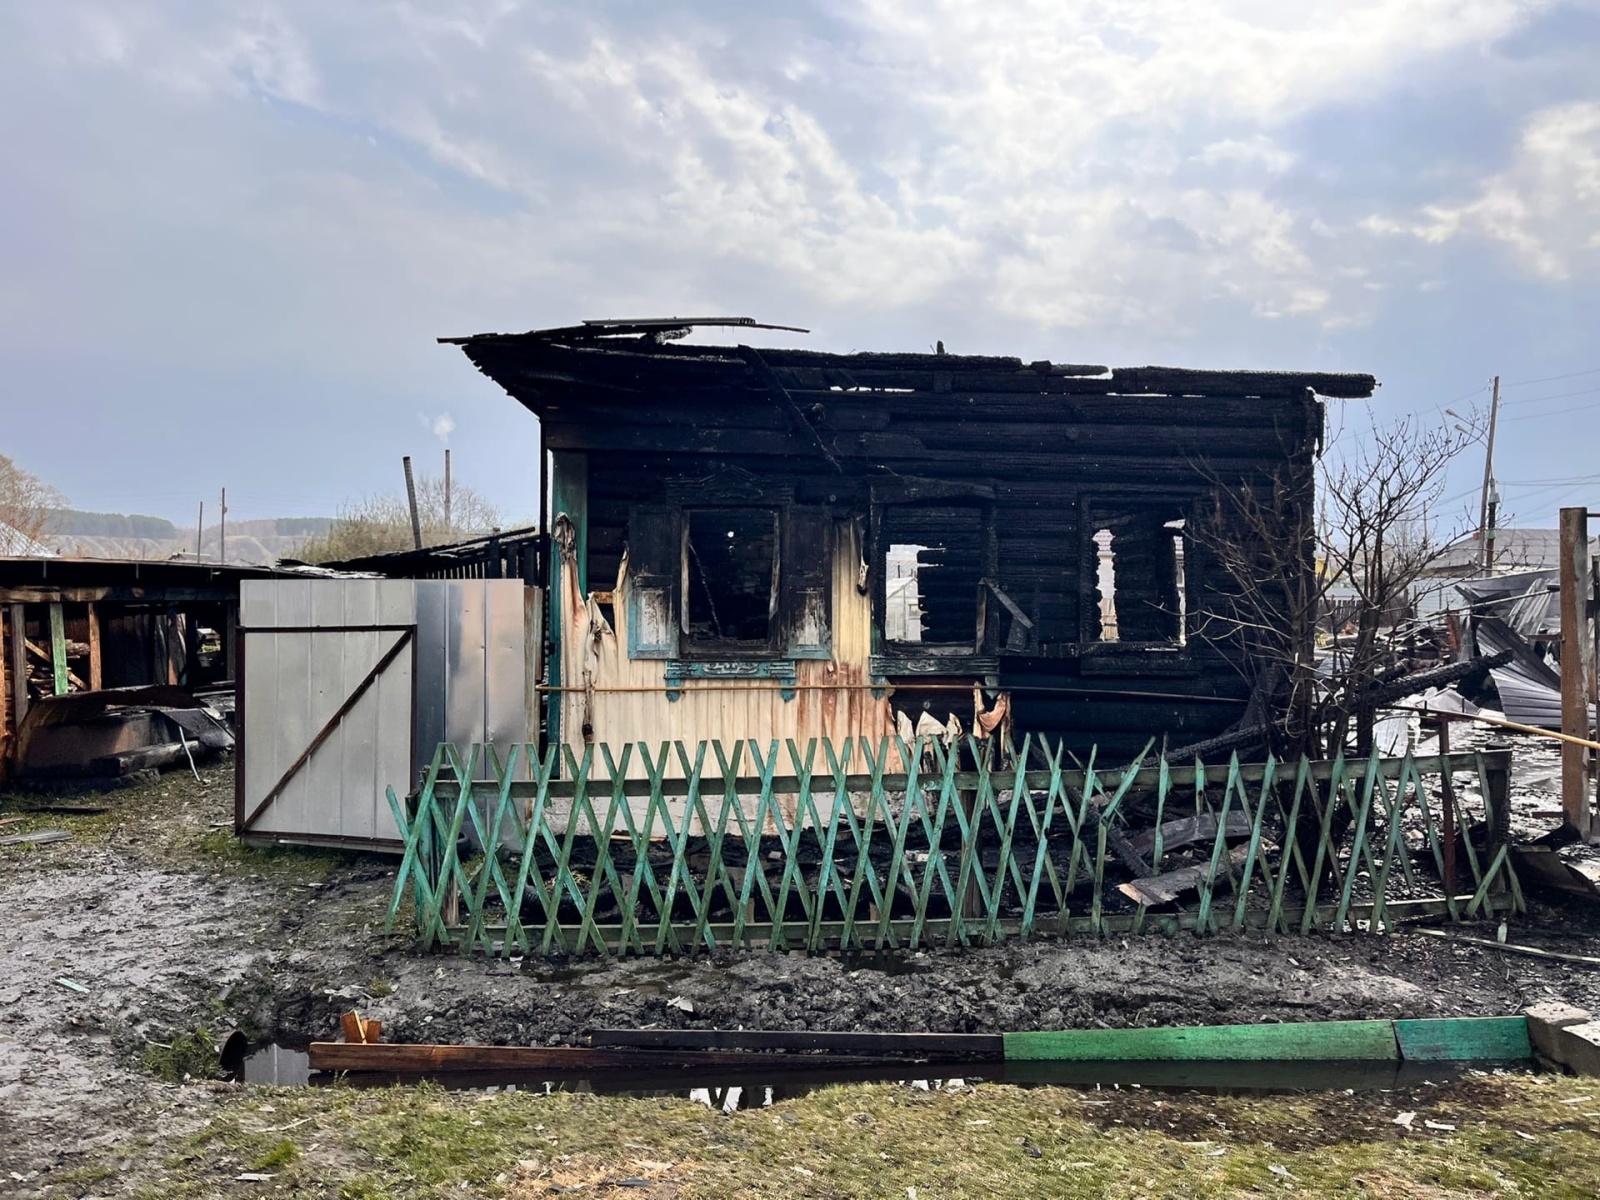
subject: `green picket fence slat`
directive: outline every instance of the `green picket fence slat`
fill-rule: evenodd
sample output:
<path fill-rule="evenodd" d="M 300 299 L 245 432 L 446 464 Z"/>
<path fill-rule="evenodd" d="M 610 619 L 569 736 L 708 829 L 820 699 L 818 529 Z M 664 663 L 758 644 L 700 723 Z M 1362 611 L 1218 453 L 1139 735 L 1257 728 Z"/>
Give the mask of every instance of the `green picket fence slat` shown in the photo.
<path fill-rule="evenodd" d="M 386 921 L 391 930 L 409 906 L 420 946 L 507 955 L 678 954 L 734 948 L 870 951 L 981 944 L 1048 934 L 1240 929 L 1386 929 L 1396 912 L 1427 903 L 1455 920 L 1522 908 L 1521 889 L 1503 845 L 1478 847 L 1466 836 L 1458 896 L 1443 896 L 1437 881 L 1444 859 L 1439 820 L 1453 798 L 1456 830 L 1472 830 L 1463 782 L 1475 772 L 1484 796 L 1487 768 L 1480 756 L 1243 763 L 1176 769 L 1145 751 L 1120 771 L 1030 734 L 1019 752 L 990 740 L 885 739 L 847 742 L 668 742 L 611 747 L 439 746 L 416 794 L 385 793 L 404 851 Z M 1135 874 L 1129 864 L 1184 884 L 1170 906 L 1130 901 L 1117 888 Z M 1201 839 L 1169 841 L 1162 823 L 1202 815 L 1214 821 Z M 1154 827 L 1148 862 L 1127 859 L 1128 834 Z M 1456 789 L 1437 786 L 1447 768 Z"/>

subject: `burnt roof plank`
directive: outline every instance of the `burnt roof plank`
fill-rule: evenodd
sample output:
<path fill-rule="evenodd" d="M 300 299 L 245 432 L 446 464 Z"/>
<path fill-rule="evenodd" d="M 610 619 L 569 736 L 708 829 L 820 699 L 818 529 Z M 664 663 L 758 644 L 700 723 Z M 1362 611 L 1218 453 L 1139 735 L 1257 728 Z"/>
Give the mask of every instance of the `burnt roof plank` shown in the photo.
<path fill-rule="evenodd" d="M 1307 388 L 1329 398 L 1359 399 L 1369 398 L 1377 385 L 1374 377 L 1367 374 L 1340 374 L 1336 373 L 1232 370 L 1202 370 L 1148 366 L 1136 368 L 1117 368 L 1111 373 L 1115 388 L 1121 392 L 1137 392 L 1205 395 L 1215 388 L 1233 394 L 1247 393 L 1257 387 L 1279 392 L 1292 388 Z"/>

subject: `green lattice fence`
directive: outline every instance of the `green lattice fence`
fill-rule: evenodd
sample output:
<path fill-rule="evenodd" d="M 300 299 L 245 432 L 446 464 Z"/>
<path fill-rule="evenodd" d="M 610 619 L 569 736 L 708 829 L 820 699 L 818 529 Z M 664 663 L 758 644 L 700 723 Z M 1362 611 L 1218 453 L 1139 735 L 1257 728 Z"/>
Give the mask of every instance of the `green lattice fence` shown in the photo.
<path fill-rule="evenodd" d="M 423 948 L 450 947 L 506 955 L 675 954 L 726 947 L 850 951 L 981 944 L 1040 935 L 1250 927 L 1290 932 L 1386 928 L 1405 915 L 1437 912 L 1457 920 L 1523 906 L 1504 838 L 1507 752 L 1348 761 L 1176 766 L 1146 759 L 1110 770 L 1074 761 L 1060 745 L 1029 738 L 1002 769 L 990 766 L 991 745 L 973 740 L 948 748 L 936 740 L 758 745 L 754 742 L 589 747 L 580 759 L 564 748 L 441 745 L 416 796 L 388 796 L 406 846 L 389 915 L 391 928 L 409 907 Z"/>

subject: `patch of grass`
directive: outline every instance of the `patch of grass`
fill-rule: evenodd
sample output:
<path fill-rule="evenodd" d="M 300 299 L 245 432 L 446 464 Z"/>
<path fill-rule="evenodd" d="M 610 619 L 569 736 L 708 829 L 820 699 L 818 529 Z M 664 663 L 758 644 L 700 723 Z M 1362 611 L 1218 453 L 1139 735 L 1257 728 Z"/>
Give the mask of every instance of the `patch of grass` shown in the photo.
<path fill-rule="evenodd" d="M 115 830 L 122 818 L 119 814 L 120 798 L 117 794 L 50 797 L 14 793 L 0 793 L 0 816 L 20 818 L 0 826 L 0 836 L 60 829 L 72 835 L 72 841 L 41 846 L 29 843 L 0 848 L 0 862 L 5 862 L 9 856 L 38 855 L 41 859 L 58 858 L 70 861 L 74 844 L 92 844 L 103 840 Z M 106 809 L 98 813 L 40 812 L 41 807 L 77 807 Z"/>
<path fill-rule="evenodd" d="M 108 1164 L 95 1164 L 52 1175 L 52 1180 L 57 1186 L 71 1189 L 72 1195 L 86 1195 L 96 1190 L 94 1185 L 116 1177 L 119 1173 L 115 1168 Z"/>
<path fill-rule="evenodd" d="M 243 844 L 229 828 L 209 830 L 192 845 L 192 861 L 195 866 L 209 866 L 227 873 L 251 873 L 274 879 L 312 883 L 320 881 L 352 860 L 341 852 L 278 846 L 255 847 Z"/>
<path fill-rule="evenodd" d="M 140 1064 L 143 1069 L 168 1083 L 179 1083 L 189 1080 L 216 1079 L 224 1077 L 219 1062 L 219 1047 L 210 1033 L 203 1028 L 175 1037 L 170 1043 L 148 1043 L 140 1055 Z"/>
<path fill-rule="evenodd" d="M 1434 1090 L 1237 1097 L 983 1084 L 933 1092 L 886 1084 L 833 1086 L 726 1116 L 681 1097 L 624 1097 L 575 1092 L 457 1093 L 430 1085 L 381 1089 L 246 1089 L 224 1101 L 211 1125 L 179 1146 L 149 1192 L 166 1200 L 217 1194 L 243 1169 L 276 1174 L 274 1187 L 293 1194 L 376 1200 L 469 1195 L 524 1200 L 581 1187 L 581 1194 L 610 1194 L 625 1180 L 647 1180 L 657 1194 L 686 1197 L 785 1196 L 889 1196 L 1062 1197 L 1071 1200 L 1134 1200 L 1135 1196 L 1233 1200 L 1244 1195 L 1434 1200 L 1524 1196 L 1568 1200 L 1600 1194 L 1600 1163 L 1591 1151 L 1600 1125 L 1594 1080 L 1529 1076 L 1477 1076 Z M 1418 1114 L 1410 1131 L 1392 1121 L 1401 1108 Z"/>
<path fill-rule="evenodd" d="M 292 1164 L 302 1156 L 299 1146 L 290 1139 L 282 1139 L 252 1162 L 249 1169 L 255 1172 L 269 1172 Z"/>

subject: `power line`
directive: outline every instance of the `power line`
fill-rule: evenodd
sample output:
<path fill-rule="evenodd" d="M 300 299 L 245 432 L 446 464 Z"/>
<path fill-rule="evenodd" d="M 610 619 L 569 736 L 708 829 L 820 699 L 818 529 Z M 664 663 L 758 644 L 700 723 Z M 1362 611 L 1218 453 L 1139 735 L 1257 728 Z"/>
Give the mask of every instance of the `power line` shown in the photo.
<path fill-rule="evenodd" d="M 1600 367 L 1589 369 L 1551 377 L 1510 382 L 1505 386 L 1512 387 L 1521 386 L 1538 383 L 1557 381 L 1592 374 L 1600 374 Z"/>
<path fill-rule="evenodd" d="M 1591 410 L 1600 406 L 1600 401 L 1595 401 L 1585 404 L 1559 409 L 1513 415 L 1507 420 L 1525 420 L 1549 417 L 1571 413 Z"/>
<path fill-rule="evenodd" d="M 1524 503 L 1532 498 L 1554 492 L 1560 495 L 1566 495 L 1590 489 L 1594 485 L 1584 482 L 1562 482 L 1529 489 L 1525 491 L 1519 490 L 1519 497 Z"/>
<path fill-rule="evenodd" d="M 1437 404 L 1436 409 L 1447 410 L 1452 406 L 1472 397 L 1479 395 L 1490 388 L 1490 383 L 1486 382 L 1476 388 L 1442 404 Z"/>
<path fill-rule="evenodd" d="M 1592 394 L 1600 392 L 1600 387 L 1581 389 L 1560 393 L 1556 393 L 1538 397 L 1531 397 L 1524 399 L 1515 399 L 1514 402 L 1519 406 L 1575 396 Z"/>
<path fill-rule="evenodd" d="M 1502 485 L 1509 486 L 1559 485 L 1569 483 L 1580 483 L 1594 481 L 1600 481 L 1600 474 L 1516 481 L 1510 480 L 1499 480 Z"/>

